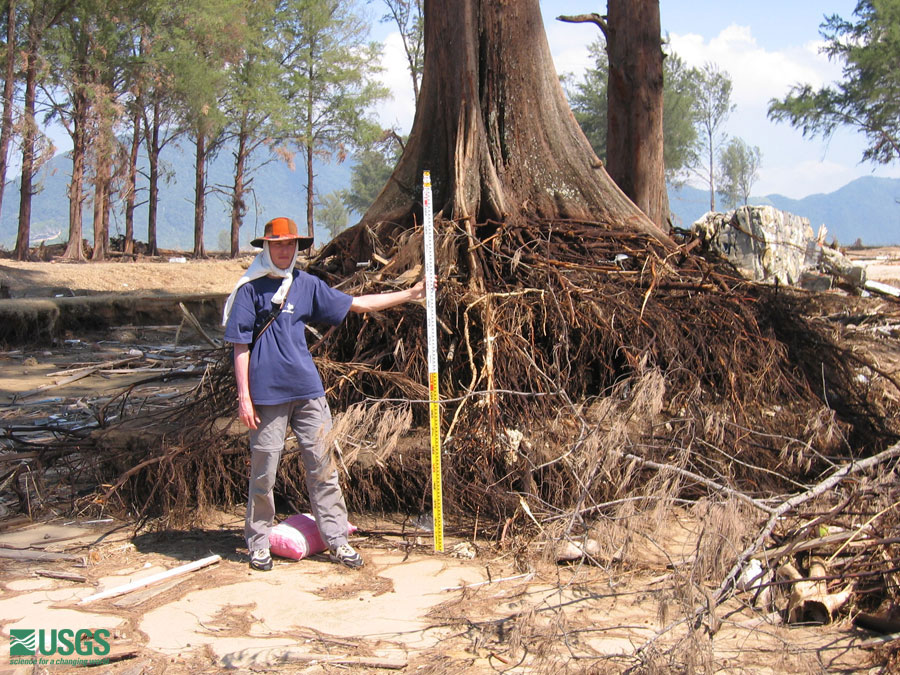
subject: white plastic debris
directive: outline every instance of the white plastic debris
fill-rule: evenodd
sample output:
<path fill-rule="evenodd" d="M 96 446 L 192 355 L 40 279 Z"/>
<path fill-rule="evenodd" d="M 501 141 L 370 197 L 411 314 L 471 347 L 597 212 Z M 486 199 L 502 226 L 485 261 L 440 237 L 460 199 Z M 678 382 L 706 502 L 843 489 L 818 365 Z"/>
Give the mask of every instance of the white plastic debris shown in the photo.
<path fill-rule="evenodd" d="M 737 581 L 737 588 L 742 591 L 752 590 L 758 588 L 763 583 L 763 569 L 759 560 L 755 559 L 751 559 L 746 566 Z"/>

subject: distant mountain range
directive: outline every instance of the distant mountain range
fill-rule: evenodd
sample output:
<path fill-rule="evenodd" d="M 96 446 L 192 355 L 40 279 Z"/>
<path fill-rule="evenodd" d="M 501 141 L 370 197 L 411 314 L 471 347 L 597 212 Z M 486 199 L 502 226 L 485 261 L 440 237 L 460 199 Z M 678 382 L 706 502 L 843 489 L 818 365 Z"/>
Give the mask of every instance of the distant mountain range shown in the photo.
<path fill-rule="evenodd" d="M 759 197 L 751 197 L 750 203 L 756 205 L 771 205 L 778 209 L 807 218 L 815 232 L 823 223 L 828 231 L 827 242 L 835 240 L 842 245 L 850 245 L 859 240 L 866 246 L 900 245 L 900 179 L 869 177 L 861 177 L 828 194 L 813 194 L 798 200 L 775 194 Z M 676 226 L 688 228 L 709 210 L 709 191 L 686 186 L 680 189 L 669 189 L 670 207 L 676 217 Z M 721 203 L 717 198 L 717 209 Z"/>
<path fill-rule="evenodd" d="M 767 204 L 809 219 L 814 231 L 823 223 L 829 230 L 828 240 L 848 245 L 860 240 L 866 245 L 900 245 L 900 179 L 862 177 L 829 194 L 816 194 L 797 200 L 776 194 L 751 198 L 750 204 Z M 249 241 L 260 234 L 264 223 L 275 214 L 293 217 L 301 228 L 305 227 L 305 174 L 300 167 L 292 169 L 282 160 L 267 156 L 259 156 L 254 159 L 255 166 L 263 165 L 253 175 L 253 194 L 247 198 L 248 208 L 241 237 L 242 247 L 249 247 Z M 168 179 L 161 182 L 158 218 L 158 244 L 162 248 L 189 252 L 193 247 L 193 151 L 189 147 L 168 149 L 162 154 Z M 72 161 L 62 152 L 43 167 L 39 175 L 40 192 L 33 197 L 31 234 L 33 242 L 58 234 L 54 242 L 66 240 L 68 230 L 68 205 L 67 188 Z M 211 163 L 208 172 L 210 185 L 219 188 L 207 197 L 205 244 L 207 250 L 223 250 L 230 223 L 227 188 L 233 182 L 232 153 L 226 149 Z M 708 191 L 686 186 L 668 191 L 676 226 L 688 228 L 709 209 Z M 16 179 L 7 185 L 0 217 L 0 248 L 8 250 L 15 246 L 20 182 Z M 353 162 L 329 163 L 316 160 L 316 194 L 323 195 L 349 186 Z M 136 239 L 146 242 L 146 179 L 139 183 L 139 206 L 136 213 Z M 111 236 L 124 233 L 124 214 L 119 203 L 112 215 Z M 93 235 L 91 202 L 87 200 L 84 209 L 84 236 L 90 241 Z M 329 237 L 325 230 L 316 230 L 316 241 L 323 244 Z M 351 214 L 351 223 L 359 218 Z"/>

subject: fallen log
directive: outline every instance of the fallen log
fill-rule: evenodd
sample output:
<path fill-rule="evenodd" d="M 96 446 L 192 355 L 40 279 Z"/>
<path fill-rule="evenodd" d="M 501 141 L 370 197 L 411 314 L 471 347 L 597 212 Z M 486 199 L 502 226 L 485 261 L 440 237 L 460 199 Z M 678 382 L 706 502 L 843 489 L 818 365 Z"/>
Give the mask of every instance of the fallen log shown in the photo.
<path fill-rule="evenodd" d="M 84 583 L 88 580 L 85 576 L 73 573 L 65 572 L 58 572 L 50 570 L 34 570 L 33 574 L 37 576 Z"/>
<path fill-rule="evenodd" d="M 83 563 L 85 562 L 85 556 L 71 554 L 40 551 L 35 551 L 5 548 L 0 548 L 0 558 L 27 561 L 69 561 Z"/>
<path fill-rule="evenodd" d="M 80 601 L 79 605 L 88 604 L 95 601 L 121 595 L 179 575 L 189 573 L 221 561 L 221 556 L 216 554 L 207 557 L 136 581 L 88 596 Z"/>

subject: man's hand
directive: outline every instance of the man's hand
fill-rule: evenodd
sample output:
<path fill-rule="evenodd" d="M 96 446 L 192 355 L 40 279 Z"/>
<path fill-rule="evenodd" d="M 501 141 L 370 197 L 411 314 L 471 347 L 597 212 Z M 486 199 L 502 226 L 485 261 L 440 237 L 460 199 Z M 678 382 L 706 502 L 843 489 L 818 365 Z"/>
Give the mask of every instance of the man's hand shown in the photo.
<path fill-rule="evenodd" d="M 260 418 L 256 413 L 252 401 L 248 398 L 244 399 L 242 396 L 239 400 L 239 419 L 246 427 L 252 430 L 256 430 L 260 422 Z"/>
<path fill-rule="evenodd" d="M 410 300 L 413 301 L 423 300 L 426 296 L 425 284 L 424 280 L 420 280 L 419 282 L 409 289 L 410 295 L 411 293 Z"/>
<path fill-rule="evenodd" d="M 234 344 L 233 350 L 236 385 L 238 393 L 238 407 L 239 419 L 248 429 L 256 430 L 261 420 L 256 413 L 250 394 L 249 383 L 249 365 L 250 357 L 249 344 Z"/>

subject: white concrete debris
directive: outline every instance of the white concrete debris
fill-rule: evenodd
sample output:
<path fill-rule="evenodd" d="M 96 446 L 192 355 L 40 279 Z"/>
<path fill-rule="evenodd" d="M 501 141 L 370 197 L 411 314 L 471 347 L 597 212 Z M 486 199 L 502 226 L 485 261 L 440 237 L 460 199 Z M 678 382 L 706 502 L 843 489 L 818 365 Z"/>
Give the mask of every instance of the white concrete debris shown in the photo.
<path fill-rule="evenodd" d="M 693 230 L 713 250 L 718 252 L 731 261 L 742 275 L 751 280 L 802 286 L 817 290 L 828 290 L 834 276 L 854 286 L 864 287 L 866 283 L 865 268 L 855 264 L 841 252 L 824 244 L 827 231 L 823 225 L 815 234 L 808 219 L 770 207 L 746 205 L 725 213 L 709 212 L 693 224 Z"/>
<path fill-rule="evenodd" d="M 693 225 L 693 229 L 709 246 L 731 261 L 747 278 L 757 281 L 770 280 L 792 285 L 798 283 L 803 270 L 810 266 L 807 257 L 810 242 L 817 241 L 808 219 L 778 210 L 770 206 L 743 206 L 725 213 L 709 212 Z"/>

